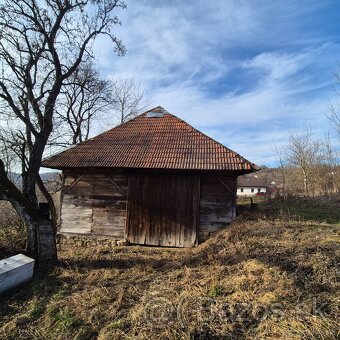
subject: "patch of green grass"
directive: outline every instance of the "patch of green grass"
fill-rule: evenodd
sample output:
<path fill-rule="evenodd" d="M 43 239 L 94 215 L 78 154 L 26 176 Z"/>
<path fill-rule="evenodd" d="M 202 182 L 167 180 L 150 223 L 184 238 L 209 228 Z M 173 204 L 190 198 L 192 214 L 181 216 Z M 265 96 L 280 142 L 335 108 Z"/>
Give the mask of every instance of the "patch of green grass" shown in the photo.
<path fill-rule="evenodd" d="M 283 214 L 287 217 L 293 219 L 291 220 L 297 219 L 300 221 L 307 221 L 322 222 L 332 224 L 340 225 L 340 197 L 315 197 L 313 198 L 293 198 L 285 200 L 270 200 L 262 202 L 259 206 L 260 210 L 275 209 L 278 214 Z"/>
<path fill-rule="evenodd" d="M 251 200 L 252 198 L 253 203 L 261 204 L 265 202 L 269 198 L 265 196 L 253 196 L 251 197 L 238 197 L 237 200 L 237 205 L 240 206 L 249 206 L 250 208 Z"/>
<path fill-rule="evenodd" d="M 71 330 L 79 327 L 83 325 L 82 321 L 74 315 L 74 314 L 70 309 L 69 307 L 66 307 L 62 309 L 55 309 L 52 314 L 53 316 L 54 324 L 53 328 L 55 332 L 67 332 Z"/>
<path fill-rule="evenodd" d="M 33 306 L 29 312 L 29 317 L 33 319 L 37 319 L 38 318 L 44 313 L 45 309 L 45 304 L 41 303 L 42 302 L 37 302 L 37 303 L 33 305 Z"/>
<path fill-rule="evenodd" d="M 215 286 L 212 286 L 208 293 L 209 296 L 215 297 L 222 296 L 223 294 L 223 287 L 214 285 Z"/>
<path fill-rule="evenodd" d="M 57 301 L 61 300 L 66 297 L 69 293 L 69 290 L 64 288 L 62 288 L 52 295 L 52 300 Z"/>

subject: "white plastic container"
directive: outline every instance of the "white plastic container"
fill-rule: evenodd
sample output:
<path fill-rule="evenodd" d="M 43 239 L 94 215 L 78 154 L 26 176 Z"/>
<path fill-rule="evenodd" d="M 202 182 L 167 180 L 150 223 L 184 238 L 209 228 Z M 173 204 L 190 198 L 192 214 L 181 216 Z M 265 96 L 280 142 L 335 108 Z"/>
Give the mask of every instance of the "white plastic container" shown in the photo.
<path fill-rule="evenodd" d="M 0 294 L 5 291 L 12 288 L 17 286 L 32 279 L 35 260 L 26 256 L 22 254 L 20 254 L 1 260 L 0 261 Z"/>

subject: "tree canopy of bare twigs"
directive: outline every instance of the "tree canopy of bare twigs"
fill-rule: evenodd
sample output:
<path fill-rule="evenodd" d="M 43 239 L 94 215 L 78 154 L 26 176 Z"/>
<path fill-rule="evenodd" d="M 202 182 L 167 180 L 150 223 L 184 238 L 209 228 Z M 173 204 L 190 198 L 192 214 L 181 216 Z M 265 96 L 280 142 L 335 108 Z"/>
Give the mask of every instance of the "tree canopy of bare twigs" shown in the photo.
<path fill-rule="evenodd" d="M 331 108 L 331 112 L 329 116 L 329 119 L 332 125 L 340 137 L 340 114 L 333 105 Z"/>
<path fill-rule="evenodd" d="M 330 106 L 330 113 L 328 116 L 328 118 L 333 128 L 334 128 L 340 138 L 340 118 L 339 105 L 334 104 Z M 335 75 L 335 79 L 334 90 L 338 97 L 340 97 L 340 72 L 337 72 Z"/>
<path fill-rule="evenodd" d="M 331 141 L 329 134 L 326 134 L 323 140 L 314 138 L 312 130 L 306 127 L 297 133 L 290 133 L 288 137 L 288 143 L 280 148 L 276 147 L 275 148 L 283 185 L 283 196 L 286 197 L 289 192 L 295 194 L 301 193 L 305 195 L 326 194 L 338 193 L 339 189 L 339 182 L 340 178 L 339 169 L 339 160 Z"/>
<path fill-rule="evenodd" d="M 120 0 L 0 0 L 0 117 L 11 129 L 3 137 L 8 141 L 13 135 L 18 142 L 14 152 L 20 154 L 24 163 L 22 171 L 22 190 L 15 186 L 7 176 L 6 159 L 0 158 L 0 198 L 9 201 L 26 223 L 28 234 L 28 253 L 37 258 L 37 245 L 38 203 L 35 189 L 37 184 L 42 183 L 39 173 L 40 166 L 44 151 L 53 131 L 56 118 L 56 106 L 65 86 L 75 78 L 80 66 L 85 59 L 92 57 L 91 46 L 94 40 L 101 35 L 107 36 L 115 46 L 116 52 L 120 55 L 125 54 L 125 48 L 113 32 L 114 27 L 120 23 L 115 13 L 126 5 Z"/>
<path fill-rule="evenodd" d="M 320 142 L 312 139 L 312 133 L 309 128 L 305 128 L 300 134 L 293 134 L 293 133 L 289 135 L 289 141 L 287 147 L 287 157 L 290 164 L 300 169 L 303 175 L 303 187 L 306 194 L 308 194 L 313 170 L 322 161 L 321 148 L 322 146 Z"/>
<path fill-rule="evenodd" d="M 285 155 L 285 148 L 283 147 L 279 147 L 276 145 L 274 145 L 274 150 L 276 154 L 277 158 L 278 165 L 278 169 L 280 173 L 282 182 L 282 194 L 285 200 L 287 198 L 288 192 L 288 173 L 287 161 Z"/>
<path fill-rule="evenodd" d="M 113 95 L 113 109 L 116 114 L 119 118 L 121 124 L 127 121 L 146 110 L 149 105 L 149 101 L 145 97 L 144 91 L 143 91 L 138 83 L 132 78 L 118 78 L 113 81 L 112 87 Z"/>
<path fill-rule="evenodd" d="M 100 78 L 99 72 L 95 68 L 91 59 L 82 64 L 64 84 L 62 92 L 63 95 L 57 109 L 57 119 L 59 118 L 63 124 L 61 124 L 62 131 L 66 131 L 66 144 L 76 144 L 88 139 L 91 127 L 95 120 L 99 116 L 104 114 L 112 108 L 113 102 L 111 81 Z M 66 129 L 64 125 L 66 123 Z"/>

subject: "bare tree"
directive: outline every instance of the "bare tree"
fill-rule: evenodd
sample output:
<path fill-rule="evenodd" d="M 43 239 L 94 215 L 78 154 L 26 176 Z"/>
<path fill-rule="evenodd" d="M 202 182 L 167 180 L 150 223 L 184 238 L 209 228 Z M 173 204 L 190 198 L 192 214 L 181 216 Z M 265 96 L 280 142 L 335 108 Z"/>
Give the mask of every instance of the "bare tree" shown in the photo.
<path fill-rule="evenodd" d="M 20 137 L 22 133 L 20 130 L 16 131 L 12 128 L 6 124 L 6 127 L 0 127 L 0 157 L 6 165 L 8 172 L 8 176 L 11 176 L 14 170 L 18 166 L 23 168 L 23 144 Z M 15 180 L 12 177 L 11 179 L 14 183 Z M 18 159 L 20 159 L 20 164 L 18 164 Z"/>
<path fill-rule="evenodd" d="M 145 95 L 139 84 L 132 78 L 119 78 L 113 81 L 113 108 L 115 112 L 119 118 L 121 124 L 127 121 L 146 110 L 149 105 L 149 101 L 145 99 Z"/>
<path fill-rule="evenodd" d="M 323 140 L 314 138 L 311 129 L 306 127 L 301 132 L 294 134 L 292 132 L 289 136 L 289 142 L 281 148 L 275 146 L 275 150 L 277 155 L 279 164 L 278 169 L 280 172 L 284 188 L 283 195 L 288 193 L 297 194 L 302 192 L 306 195 L 322 194 L 327 195 L 339 192 L 340 175 L 338 172 L 339 159 L 338 154 L 334 148 L 329 134 L 326 134 Z"/>
<path fill-rule="evenodd" d="M 320 184 L 324 193 L 325 194 L 329 194 L 336 193 L 338 190 L 339 177 L 338 170 L 338 166 L 339 162 L 338 155 L 333 146 L 329 133 L 326 133 L 325 137 L 322 144 L 322 157 L 323 161 L 319 168 L 319 172 Z"/>
<path fill-rule="evenodd" d="M 286 199 L 288 195 L 288 169 L 287 162 L 285 158 L 285 149 L 286 148 L 282 147 L 281 148 L 276 145 L 274 145 L 274 149 L 277 155 L 278 167 L 281 177 L 282 183 L 282 190 L 283 198 Z"/>
<path fill-rule="evenodd" d="M 65 83 L 63 90 L 63 95 L 57 111 L 59 119 L 64 123 L 61 126 L 63 131 L 68 131 L 70 135 L 70 140 L 71 144 L 76 144 L 88 139 L 92 124 L 98 116 L 102 115 L 112 107 L 112 91 L 111 82 L 100 78 L 99 72 L 94 67 L 92 60 L 86 60 Z M 68 128 L 63 127 L 65 123 Z"/>
<path fill-rule="evenodd" d="M 328 116 L 328 118 L 331 124 L 340 137 L 340 114 L 337 105 L 331 105 L 330 108 L 330 113 Z M 335 75 L 335 79 L 334 90 L 338 97 L 340 97 L 340 88 L 339 90 L 340 84 L 340 72 L 337 72 Z"/>
<path fill-rule="evenodd" d="M 39 258 L 39 239 L 37 232 L 39 222 L 36 189 L 36 185 L 42 182 L 39 173 L 41 161 L 52 132 L 55 119 L 56 104 L 64 85 L 76 72 L 84 59 L 91 55 L 91 43 L 100 35 L 107 35 L 115 45 L 116 53 L 124 54 L 125 48 L 113 33 L 112 28 L 120 22 L 114 13 L 118 8 L 125 8 L 123 1 L 113 0 L 98 1 L 86 0 L 0 0 L 0 97 L 1 119 L 5 121 L 12 120 L 11 124 L 22 132 L 25 154 L 25 169 L 22 173 L 22 189 L 18 188 L 8 177 L 8 170 L 3 159 L 0 159 L 0 199 L 9 201 L 25 223 L 28 236 L 27 250 L 30 255 Z"/>
<path fill-rule="evenodd" d="M 330 108 L 331 112 L 329 116 L 328 117 L 331 123 L 331 124 L 335 130 L 338 134 L 340 137 L 340 114 L 333 105 Z"/>
<path fill-rule="evenodd" d="M 291 133 L 289 136 L 289 140 L 288 144 L 286 148 L 287 152 L 287 160 L 291 165 L 297 167 L 301 171 L 303 183 L 303 189 L 305 194 L 310 194 L 310 186 L 312 181 L 316 166 L 320 164 L 322 160 L 321 150 L 323 145 L 318 141 L 312 138 L 312 132 L 310 128 L 305 127 L 302 132 L 303 133 L 295 134 Z"/>

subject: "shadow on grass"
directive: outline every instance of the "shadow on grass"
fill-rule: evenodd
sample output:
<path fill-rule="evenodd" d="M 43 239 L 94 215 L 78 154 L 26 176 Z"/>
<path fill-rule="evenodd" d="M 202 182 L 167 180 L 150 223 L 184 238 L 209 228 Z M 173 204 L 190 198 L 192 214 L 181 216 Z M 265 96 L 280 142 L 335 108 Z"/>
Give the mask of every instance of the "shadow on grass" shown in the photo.
<path fill-rule="evenodd" d="M 155 269 L 160 269 L 168 263 L 169 261 L 165 259 L 158 260 L 153 258 L 151 254 L 150 258 L 141 258 L 137 256 L 130 257 L 129 255 L 128 259 L 115 258 L 109 259 L 102 258 L 96 259 L 72 259 L 64 260 L 60 261 L 60 266 L 65 268 L 78 269 L 88 269 L 92 270 L 109 268 L 107 269 L 129 269 L 137 267 L 143 268 L 146 267 L 151 267 Z"/>
<path fill-rule="evenodd" d="M 43 273 L 36 273 L 33 279 L 29 282 L 25 283 L 6 292 L 0 295 L 0 321 L 6 317 L 13 315 L 22 310 L 22 307 L 27 305 L 27 303 L 35 297 L 39 299 L 39 303 L 41 304 L 41 311 L 43 311 L 49 300 L 54 294 L 58 292 L 65 283 L 65 280 L 61 280 L 57 275 L 52 274 L 52 272 L 47 272 Z"/>

